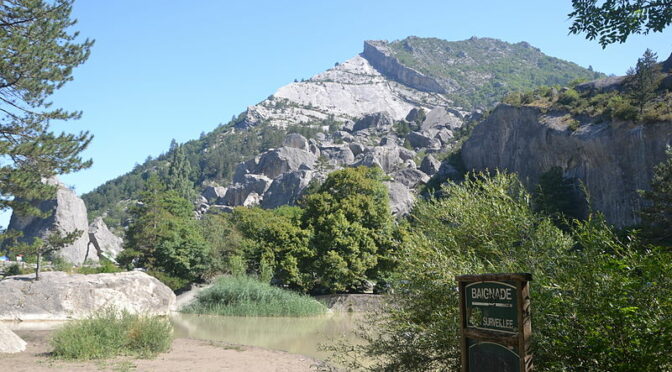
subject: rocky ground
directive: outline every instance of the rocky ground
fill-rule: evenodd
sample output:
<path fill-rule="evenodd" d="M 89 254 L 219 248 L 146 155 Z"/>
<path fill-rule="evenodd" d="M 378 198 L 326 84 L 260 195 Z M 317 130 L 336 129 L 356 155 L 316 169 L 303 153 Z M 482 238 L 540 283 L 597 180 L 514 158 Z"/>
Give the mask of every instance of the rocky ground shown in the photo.
<path fill-rule="evenodd" d="M 49 343 L 50 331 L 17 331 L 18 335 L 28 342 L 26 351 L 14 354 L 0 354 L 0 366 L 3 371 L 25 372 L 60 371 L 157 371 L 165 372 L 178 371 L 261 371 L 294 372 L 319 370 L 320 362 L 305 356 L 253 347 L 206 341 L 183 339 L 174 340 L 171 350 L 152 359 L 137 359 L 129 357 L 120 357 L 108 360 L 79 362 L 68 362 L 54 359 L 49 356 L 50 348 Z"/>

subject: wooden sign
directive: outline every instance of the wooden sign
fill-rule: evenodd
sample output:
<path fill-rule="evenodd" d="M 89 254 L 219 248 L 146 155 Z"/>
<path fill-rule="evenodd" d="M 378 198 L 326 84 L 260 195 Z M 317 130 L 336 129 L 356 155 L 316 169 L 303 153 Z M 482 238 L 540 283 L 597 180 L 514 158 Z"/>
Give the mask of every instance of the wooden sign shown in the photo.
<path fill-rule="evenodd" d="M 462 372 L 530 372 L 533 368 L 531 355 L 529 351 L 531 330 L 529 287 L 528 282 L 532 280 L 531 274 L 496 274 L 464 275 L 455 277 L 459 284 L 461 324 Z"/>

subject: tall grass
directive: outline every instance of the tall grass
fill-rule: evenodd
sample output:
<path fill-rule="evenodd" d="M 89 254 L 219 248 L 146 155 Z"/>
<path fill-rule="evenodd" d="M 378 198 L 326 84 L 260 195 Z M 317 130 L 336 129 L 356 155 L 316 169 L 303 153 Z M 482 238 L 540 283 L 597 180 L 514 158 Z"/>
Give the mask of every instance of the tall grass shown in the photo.
<path fill-rule="evenodd" d="M 252 278 L 243 276 L 221 277 L 213 286 L 200 293 L 194 303 L 182 309 L 185 313 L 211 314 L 231 316 L 284 316 L 293 317 L 319 315 L 326 312 L 326 307 L 321 303 L 305 295 L 275 287 Z"/>
<path fill-rule="evenodd" d="M 51 340 L 54 356 L 58 358 L 80 360 L 109 358 L 119 355 L 130 355 L 147 358 L 168 350 L 172 342 L 172 326 L 168 320 L 160 317 L 146 317 L 123 312 L 119 314 L 115 309 L 109 308 L 84 320 L 74 321 L 68 324 L 56 332 Z"/>

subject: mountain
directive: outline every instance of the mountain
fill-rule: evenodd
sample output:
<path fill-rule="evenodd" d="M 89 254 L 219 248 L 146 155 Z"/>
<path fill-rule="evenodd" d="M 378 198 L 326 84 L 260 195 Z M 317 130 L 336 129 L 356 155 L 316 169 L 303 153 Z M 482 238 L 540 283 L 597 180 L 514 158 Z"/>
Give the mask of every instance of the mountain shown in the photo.
<path fill-rule="evenodd" d="M 490 107 L 510 91 L 546 84 L 565 85 L 574 79 L 591 79 L 599 74 L 571 63 L 547 56 L 525 43 L 512 44 L 493 39 L 480 38 L 451 42 L 430 38 L 411 37 L 400 41 L 366 41 L 362 53 L 304 81 L 297 81 L 282 87 L 262 102 L 252 106 L 228 123 L 182 146 L 191 169 L 190 178 L 198 192 L 203 193 L 198 209 L 202 212 L 212 207 L 226 210 L 232 206 L 258 204 L 271 207 L 294 202 L 309 183 L 323 179 L 329 172 L 342 167 L 360 165 L 379 166 L 390 176 L 389 187 L 395 212 L 406 213 L 412 204 L 416 190 L 433 174 L 456 172 L 447 163 L 441 168 L 439 161 L 454 152 L 470 127 Z M 172 154 L 178 146 L 174 144 L 166 154 L 150 159 L 127 174 L 110 181 L 83 196 L 92 217 L 103 216 L 110 227 L 119 227 L 124 223 L 126 205 L 138 195 L 150 171 L 166 177 Z"/>

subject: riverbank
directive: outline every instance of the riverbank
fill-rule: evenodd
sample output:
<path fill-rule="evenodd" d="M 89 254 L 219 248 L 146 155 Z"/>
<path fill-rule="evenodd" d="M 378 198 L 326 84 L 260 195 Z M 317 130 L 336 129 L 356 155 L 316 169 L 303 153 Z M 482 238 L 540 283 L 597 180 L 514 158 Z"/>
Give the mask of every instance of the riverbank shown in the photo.
<path fill-rule="evenodd" d="M 48 356 L 50 351 L 49 340 L 52 331 L 40 330 L 18 330 L 14 332 L 28 343 L 26 351 L 14 354 L 0 354 L 0 364 L 3 370 L 21 372 L 38 372 L 58 370 L 77 371 L 159 371 L 166 372 L 191 370 L 196 371 L 299 371 L 315 371 L 320 362 L 306 356 L 256 347 L 239 345 L 216 341 L 209 341 L 180 338 L 174 339 L 170 352 L 159 354 L 155 359 L 136 359 L 129 357 L 120 357 L 99 361 L 69 362 L 56 360 Z"/>

